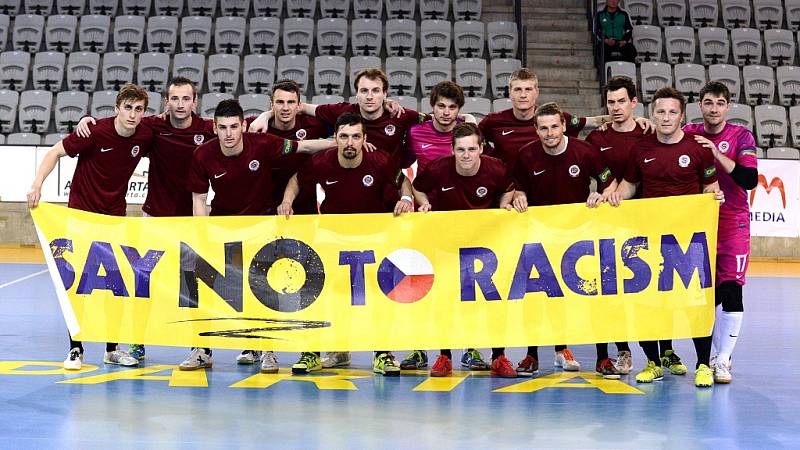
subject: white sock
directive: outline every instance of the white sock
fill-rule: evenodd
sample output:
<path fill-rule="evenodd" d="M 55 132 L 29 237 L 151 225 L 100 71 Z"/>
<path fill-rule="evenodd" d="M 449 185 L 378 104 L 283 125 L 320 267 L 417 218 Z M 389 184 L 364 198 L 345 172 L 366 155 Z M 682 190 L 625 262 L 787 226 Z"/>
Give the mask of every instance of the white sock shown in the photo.
<path fill-rule="evenodd" d="M 721 306 L 717 306 L 715 309 L 715 319 L 712 336 L 712 345 L 711 356 L 714 357 L 719 353 L 720 349 L 720 337 L 722 332 L 723 332 L 720 328 L 722 323 L 721 316 L 723 312 Z"/>
<path fill-rule="evenodd" d="M 720 328 L 718 360 L 726 362 L 729 360 L 736 344 L 741 327 L 743 315 L 743 312 L 722 312 L 717 320 L 720 322 Z"/>

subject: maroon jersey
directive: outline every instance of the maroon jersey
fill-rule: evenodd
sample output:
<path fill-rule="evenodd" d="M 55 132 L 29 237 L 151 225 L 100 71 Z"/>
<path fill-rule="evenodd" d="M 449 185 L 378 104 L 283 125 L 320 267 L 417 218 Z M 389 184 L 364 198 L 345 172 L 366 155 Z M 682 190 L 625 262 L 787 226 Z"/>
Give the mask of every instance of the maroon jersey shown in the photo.
<path fill-rule="evenodd" d="M 620 182 L 623 178 L 626 170 L 630 161 L 634 146 L 644 135 L 643 130 L 637 125 L 632 131 L 626 132 L 619 132 L 614 130 L 609 125 L 605 131 L 594 130 L 587 136 L 586 141 L 592 144 L 599 149 L 614 178 Z"/>
<path fill-rule="evenodd" d="M 375 213 L 391 211 L 393 209 L 384 201 L 386 190 L 397 190 L 405 177 L 397 167 L 392 165 L 388 156 L 381 152 L 364 152 L 361 164 L 355 168 L 343 168 L 338 162 L 338 149 L 332 148 L 313 156 L 298 172 L 298 182 L 302 187 L 320 184 L 325 192 L 325 198 L 320 207 L 320 212 L 324 214 Z"/>
<path fill-rule="evenodd" d="M 596 179 L 600 193 L 614 182 L 610 171 L 597 150 L 590 144 L 574 138 L 565 137 L 567 144 L 565 151 L 557 155 L 551 155 L 545 152 L 540 140 L 525 146 L 521 149 L 514 172 L 514 181 L 518 189 L 526 193 L 529 205 L 534 206 L 564 204 L 585 202 L 590 192 L 590 178 Z"/>
<path fill-rule="evenodd" d="M 282 138 L 300 141 L 307 139 L 315 139 L 324 138 L 330 135 L 329 128 L 313 116 L 298 114 L 296 118 L 295 127 L 289 130 L 282 130 L 272 127 L 268 127 L 268 133 L 273 134 Z M 289 180 L 310 157 L 308 154 L 296 153 L 276 161 L 272 168 L 273 190 L 273 199 L 277 205 L 282 202 L 284 192 Z M 317 214 L 316 189 L 303 189 L 293 203 L 294 214 Z"/>
<path fill-rule="evenodd" d="M 279 138 L 269 134 L 259 134 L 243 133 L 243 151 L 236 156 L 227 156 L 222 153 L 218 139 L 213 139 L 198 147 L 195 151 L 191 166 L 187 185 L 190 191 L 196 193 L 206 193 L 210 184 L 215 194 L 211 204 L 211 215 L 263 215 L 272 213 L 274 206 L 272 195 L 271 164 L 279 158 L 297 151 L 297 142 Z"/>
<path fill-rule="evenodd" d="M 124 216 L 126 212 L 126 194 L 129 180 L 141 158 L 150 152 L 154 135 L 149 127 L 138 126 L 133 135 L 128 137 L 122 137 L 116 131 L 113 117 L 97 120 L 89 138 L 82 138 L 73 133 L 63 139 L 62 144 L 68 156 L 78 158 L 69 193 L 68 207 L 101 214 L 120 216 Z"/>
<path fill-rule="evenodd" d="M 520 148 L 529 143 L 539 140 L 534 119 L 526 120 L 520 120 L 515 117 L 511 108 L 506 110 L 489 114 L 480 121 L 479 128 L 485 140 L 493 144 L 494 148 L 489 154 L 505 162 L 508 167 L 514 167 Z M 573 116 L 565 112 L 564 115 L 567 127 L 566 132 L 567 136 L 577 137 L 585 125 L 586 119 Z"/>
<path fill-rule="evenodd" d="M 503 162 L 495 158 L 483 155 L 480 158 L 480 166 L 477 173 L 472 176 L 463 176 L 457 173 L 455 165 L 455 155 L 437 159 L 422 170 L 414 180 L 413 184 L 416 190 L 423 192 L 427 195 L 434 211 L 466 210 L 471 209 L 486 209 L 497 205 L 500 197 L 513 189 L 513 184 Z"/>
<path fill-rule="evenodd" d="M 148 177 L 148 195 L 142 208 L 145 213 L 152 216 L 192 216 L 192 196 L 186 185 L 193 154 L 195 149 L 206 141 L 216 137 L 213 128 L 213 121 L 204 119 L 193 112 L 191 126 L 183 129 L 173 127 L 169 119 L 156 116 L 143 117 L 142 123 L 152 129 L 154 134 L 154 146 L 149 156 L 150 162 Z"/>
<path fill-rule="evenodd" d="M 624 179 L 632 183 L 641 183 L 642 198 L 697 194 L 702 193 L 704 185 L 712 184 L 717 181 L 717 175 L 714 158 L 711 150 L 705 148 L 695 141 L 692 133 L 684 132 L 684 137 L 678 142 L 674 144 L 666 144 L 659 142 L 655 134 L 643 138 L 637 145 L 629 165 L 625 173 Z"/>

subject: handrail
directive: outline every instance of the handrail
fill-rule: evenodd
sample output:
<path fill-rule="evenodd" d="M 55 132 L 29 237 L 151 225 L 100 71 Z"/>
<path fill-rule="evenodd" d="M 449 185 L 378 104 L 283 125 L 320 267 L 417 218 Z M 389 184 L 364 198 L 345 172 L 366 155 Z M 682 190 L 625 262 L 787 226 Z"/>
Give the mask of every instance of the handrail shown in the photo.
<path fill-rule="evenodd" d="M 522 63 L 522 67 L 527 67 L 527 30 L 522 19 L 522 0 L 514 0 L 514 12 L 518 36 L 518 54 L 520 55 L 520 59 Z"/>

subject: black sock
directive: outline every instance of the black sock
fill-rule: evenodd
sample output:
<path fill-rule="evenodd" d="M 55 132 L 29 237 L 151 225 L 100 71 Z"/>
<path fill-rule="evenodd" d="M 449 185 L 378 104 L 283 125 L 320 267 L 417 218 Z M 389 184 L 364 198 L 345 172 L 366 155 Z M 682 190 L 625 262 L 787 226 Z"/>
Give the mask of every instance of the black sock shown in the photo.
<path fill-rule="evenodd" d="M 658 349 L 659 345 L 658 341 L 641 341 L 640 345 L 648 360 L 654 362 L 656 366 L 661 366 L 660 358 Z"/>
<path fill-rule="evenodd" d="M 118 343 L 107 343 L 106 348 L 106 352 L 112 352 L 116 350 L 117 350 Z"/>
<path fill-rule="evenodd" d="M 314 354 L 318 357 L 321 357 L 321 352 L 311 352 Z"/>
<path fill-rule="evenodd" d="M 527 355 L 529 355 L 536 359 L 538 362 L 538 346 L 529 346 L 527 350 Z"/>
<path fill-rule="evenodd" d="M 672 345 L 672 340 L 661 340 L 660 342 L 659 340 L 660 351 L 662 356 L 669 350 L 673 350 L 674 352 Z"/>
<path fill-rule="evenodd" d="M 605 359 L 609 358 L 608 351 L 608 344 L 606 343 L 597 343 L 596 345 L 597 357 L 597 362 L 599 362 Z"/>
<path fill-rule="evenodd" d="M 443 349 L 440 351 L 441 355 L 447 356 L 448 358 L 452 360 L 452 353 L 450 349 Z"/>
<path fill-rule="evenodd" d="M 618 352 L 625 351 L 631 352 L 629 345 L 628 342 L 615 342 Z"/>
<path fill-rule="evenodd" d="M 78 348 L 82 354 L 84 351 L 81 341 L 74 341 L 70 335 L 70 350 L 74 348 Z"/>
<path fill-rule="evenodd" d="M 492 353 L 491 360 L 493 361 L 499 357 L 504 355 L 504 347 L 500 348 L 492 348 Z"/>
<path fill-rule="evenodd" d="M 706 337 L 699 337 L 693 338 L 697 356 L 697 360 L 696 369 L 701 364 L 709 365 L 710 356 L 712 343 L 712 339 L 711 335 Z"/>
<path fill-rule="evenodd" d="M 555 347 L 555 351 L 557 352 L 562 351 L 567 349 L 567 345 L 556 345 Z"/>

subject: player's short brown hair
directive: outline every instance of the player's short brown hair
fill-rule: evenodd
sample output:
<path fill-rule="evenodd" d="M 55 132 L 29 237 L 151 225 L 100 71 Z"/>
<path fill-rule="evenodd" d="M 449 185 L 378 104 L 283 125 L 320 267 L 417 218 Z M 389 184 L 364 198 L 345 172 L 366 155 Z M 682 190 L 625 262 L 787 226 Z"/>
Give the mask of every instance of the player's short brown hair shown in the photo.
<path fill-rule="evenodd" d="M 531 80 L 538 84 L 538 78 L 536 74 L 530 69 L 526 68 L 522 68 L 513 72 L 509 77 L 508 83 L 510 88 L 512 82 L 517 80 L 524 81 Z"/>
<path fill-rule="evenodd" d="M 476 124 L 470 123 L 464 122 L 466 123 L 461 123 L 455 126 L 452 132 L 452 145 L 454 148 L 457 139 L 474 135 L 478 137 L 478 142 L 479 146 L 483 147 L 483 138 L 481 133 Z"/>
<path fill-rule="evenodd" d="M 128 102 L 132 103 L 138 101 L 144 101 L 144 107 L 147 108 L 149 101 L 149 97 L 146 91 L 140 86 L 133 84 L 127 84 L 122 87 L 118 93 L 115 104 L 116 107 L 120 107 L 124 103 Z"/>
<path fill-rule="evenodd" d="M 669 86 L 664 86 L 656 91 L 653 97 L 651 104 L 651 108 L 653 108 L 657 99 L 675 99 L 679 101 L 680 105 L 680 110 L 682 114 L 685 110 L 686 100 L 683 94 L 673 87 Z"/>
<path fill-rule="evenodd" d="M 174 86 L 182 86 L 187 85 L 191 87 L 192 93 L 192 98 L 195 99 L 197 98 L 196 87 L 194 82 L 187 78 L 182 76 L 179 76 L 172 79 L 167 86 L 166 95 L 165 99 L 169 99 L 169 93 L 170 89 Z"/>
<path fill-rule="evenodd" d="M 698 98 L 701 103 L 703 98 L 707 93 L 713 96 L 722 97 L 729 103 L 731 99 L 730 96 L 730 92 L 728 88 L 724 83 L 717 81 L 709 81 L 699 92 Z"/>
<path fill-rule="evenodd" d="M 558 104 L 554 102 L 548 102 L 536 108 L 534 115 L 534 121 L 538 124 L 538 118 L 542 116 L 546 116 L 557 115 L 562 123 L 566 122 L 563 113 L 563 112 Z"/>
<path fill-rule="evenodd" d="M 383 86 L 383 92 L 387 92 L 389 88 L 389 84 L 388 79 L 386 75 L 382 70 L 375 68 L 370 68 L 368 69 L 364 69 L 358 72 L 353 82 L 353 87 L 356 92 L 358 91 L 358 84 L 361 78 L 366 78 L 375 81 L 380 81 Z"/>
<path fill-rule="evenodd" d="M 299 102 L 301 95 L 301 89 L 298 83 L 293 80 L 285 79 L 278 82 L 274 84 L 272 89 L 271 98 L 274 99 L 275 94 L 277 90 L 280 90 L 288 92 L 294 92 L 297 96 Z"/>
<path fill-rule="evenodd" d="M 440 82 L 432 87 L 429 98 L 431 108 L 435 105 L 439 97 L 452 100 L 459 106 L 459 108 L 463 107 L 465 103 L 463 88 L 454 82 L 445 80 Z"/>

